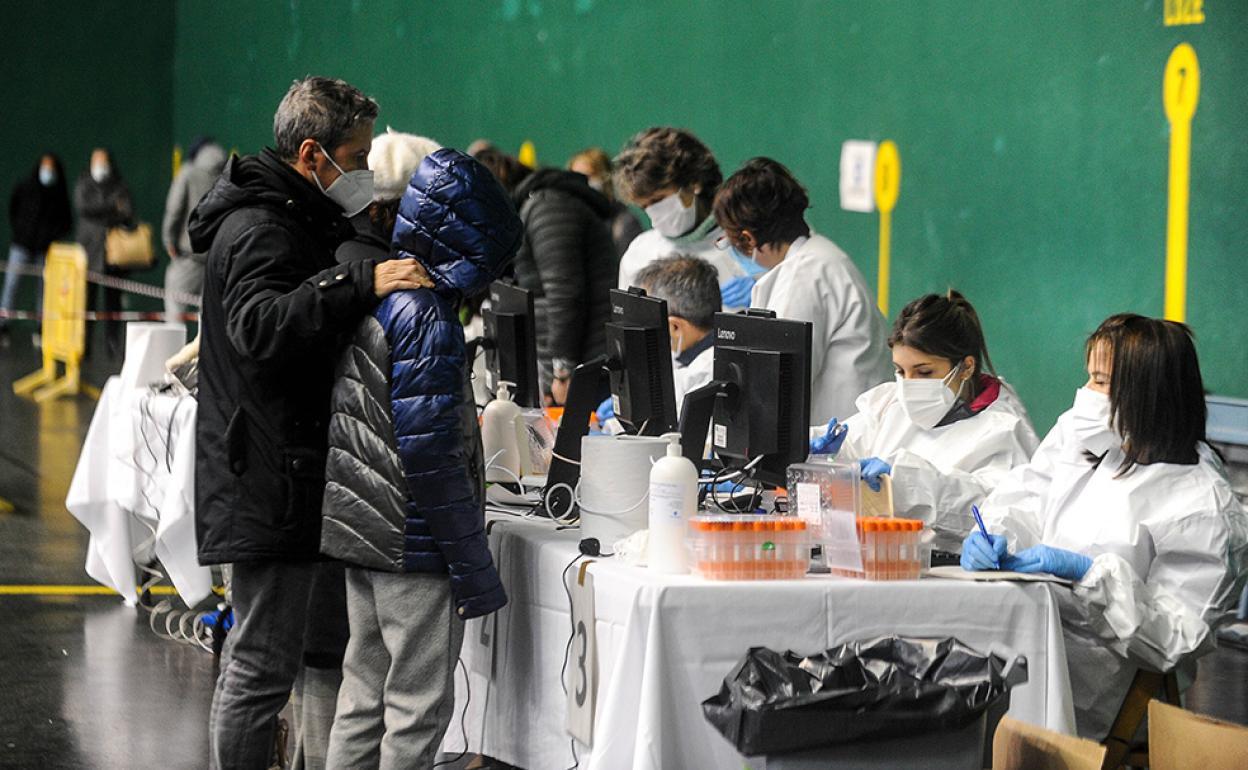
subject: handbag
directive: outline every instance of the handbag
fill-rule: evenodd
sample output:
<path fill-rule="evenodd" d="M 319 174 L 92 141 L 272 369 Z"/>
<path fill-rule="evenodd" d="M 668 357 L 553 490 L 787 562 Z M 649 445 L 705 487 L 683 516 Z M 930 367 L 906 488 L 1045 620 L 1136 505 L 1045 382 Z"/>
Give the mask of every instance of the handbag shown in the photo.
<path fill-rule="evenodd" d="M 132 229 L 121 227 L 113 227 L 106 232 L 105 261 L 108 266 L 124 269 L 144 269 L 152 266 L 154 262 L 154 254 L 151 225 L 145 223 L 140 223 Z"/>

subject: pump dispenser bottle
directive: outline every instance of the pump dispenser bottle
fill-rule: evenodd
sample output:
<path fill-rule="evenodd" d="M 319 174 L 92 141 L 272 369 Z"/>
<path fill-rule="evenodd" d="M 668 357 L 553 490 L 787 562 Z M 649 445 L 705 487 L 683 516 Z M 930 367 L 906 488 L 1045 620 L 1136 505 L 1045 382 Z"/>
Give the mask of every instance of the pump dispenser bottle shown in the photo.
<path fill-rule="evenodd" d="M 482 414 L 482 442 L 485 459 L 489 462 L 486 472 L 486 482 L 518 484 L 523 471 L 522 452 L 526 452 L 525 427 L 520 407 L 512 400 L 510 389 L 513 383 L 500 380 L 495 399 L 486 406 Z"/>
<path fill-rule="evenodd" d="M 695 465 L 681 454 L 680 433 L 668 433 L 662 437 L 668 440 L 667 454 L 652 465 L 649 480 L 649 518 L 648 565 L 650 569 L 669 574 L 679 574 L 688 572 L 688 560 L 686 552 L 686 523 L 696 514 L 698 474 Z"/>

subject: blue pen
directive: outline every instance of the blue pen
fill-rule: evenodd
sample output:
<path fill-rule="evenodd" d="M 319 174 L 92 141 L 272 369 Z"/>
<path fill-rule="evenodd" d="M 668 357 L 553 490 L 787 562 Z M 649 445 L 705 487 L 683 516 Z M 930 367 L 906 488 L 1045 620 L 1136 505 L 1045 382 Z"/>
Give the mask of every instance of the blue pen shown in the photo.
<path fill-rule="evenodd" d="M 992 541 L 987 531 L 979 510 L 976 505 L 972 505 L 972 512 L 981 533 L 991 546 Z M 1000 569 L 999 560 L 994 559 L 994 563 L 997 569 Z"/>

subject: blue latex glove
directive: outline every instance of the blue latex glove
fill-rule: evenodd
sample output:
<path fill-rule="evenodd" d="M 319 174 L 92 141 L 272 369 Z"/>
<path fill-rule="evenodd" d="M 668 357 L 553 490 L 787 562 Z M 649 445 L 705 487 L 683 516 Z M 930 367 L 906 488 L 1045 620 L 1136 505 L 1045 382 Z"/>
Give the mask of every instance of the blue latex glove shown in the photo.
<path fill-rule="evenodd" d="M 613 401 L 613 397 L 608 397 L 596 408 L 596 414 L 599 426 L 604 426 L 607 421 L 615 417 Z"/>
<path fill-rule="evenodd" d="M 824 434 L 812 440 L 810 444 L 810 453 L 818 455 L 834 455 L 838 453 L 846 437 L 849 426 L 840 424 L 836 418 L 831 418 Z"/>
<path fill-rule="evenodd" d="M 863 459 L 859 460 L 861 477 L 873 491 L 879 492 L 881 487 L 880 476 L 891 473 L 891 465 L 879 458 L 873 457 Z"/>
<path fill-rule="evenodd" d="M 1000 569 L 1003 561 L 1008 559 L 1007 551 L 1008 547 L 1007 539 L 1000 535 L 990 535 L 986 539 L 982 533 L 977 530 L 971 533 L 963 542 L 960 562 L 963 569 L 969 571 L 995 570 Z"/>
<path fill-rule="evenodd" d="M 733 279 L 721 287 L 721 299 L 724 307 L 748 307 L 750 302 L 752 289 L 755 283 L 755 278 L 750 276 L 741 276 Z"/>
<path fill-rule="evenodd" d="M 1049 573 L 1058 577 L 1074 581 L 1080 581 L 1092 566 L 1093 560 L 1085 555 L 1044 545 L 1039 545 L 1025 549 L 1001 561 L 1003 569 L 1027 573 Z"/>

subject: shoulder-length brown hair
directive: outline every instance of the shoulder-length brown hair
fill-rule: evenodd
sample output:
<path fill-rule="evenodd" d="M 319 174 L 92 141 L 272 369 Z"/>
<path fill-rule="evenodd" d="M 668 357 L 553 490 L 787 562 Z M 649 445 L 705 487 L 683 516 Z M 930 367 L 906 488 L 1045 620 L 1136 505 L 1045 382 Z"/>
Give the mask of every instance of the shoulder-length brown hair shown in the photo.
<path fill-rule="evenodd" d="M 1181 323 L 1150 318 L 1134 314 L 1118 314 L 1106 319 L 1088 339 L 1084 355 L 1089 358 L 1098 347 L 1107 344 L 1111 357 L 1109 394 L 1111 423 L 1123 438 L 1125 458 L 1118 471 L 1119 476 L 1127 474 L 1138 464 L 1168 463 L 1193 464 L 1198 462 L 1198 444 L 1206 441 L 1207 412 L 1202 378 L 1192 331 Z"/>

